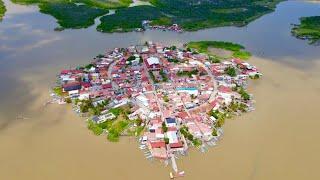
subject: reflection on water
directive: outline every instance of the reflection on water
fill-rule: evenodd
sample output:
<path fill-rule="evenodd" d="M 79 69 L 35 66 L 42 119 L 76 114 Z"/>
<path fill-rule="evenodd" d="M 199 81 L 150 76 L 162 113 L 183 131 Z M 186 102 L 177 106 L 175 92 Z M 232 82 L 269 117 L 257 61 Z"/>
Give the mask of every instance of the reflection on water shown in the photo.
<path fill-rule="evenodd" d="M 86 63 L 93 56 L 111 48 L 118 47 L 126 47 L 130 45 L 142 43 L 149 40 L 162 42 L 166 44 L 174 44 L 181 45 L 186 42 L 190 41 L 205 40 L 221 40 L 237 42 L 244 45 L 255 55 L 260 57 L 289 63 L 287 59 L 299 61 L 310 61 L 319 59 L 320 55 L 319 47 L 308 45 L 306 41 L 302 41 L 295 38 L 290 35 L 291 23 L 297 23 L 299 17 L 304 16 L 317 15 L 320 11 L 320 4 L 294 1 L 284 2 L 279 4 L 275 12 L 264 16 L 246 26 L 241 28 L 233 27 L 225 27 L 178 34 L 174 32 L 148 31 L 143 33 L 132 32 L 130 33 L 120 33 L 106 34 L 95 31 L 95 25 L 86 29 L 70 30 L 65 30 L 61 32 L 52 31 L 57 25 L 54 18 L 48 15 L 39 13 L 37 6 L 26 6 L 13 4 L 8 0 L 4 0 L 7 7 L 7 13 L 0 25 L 0 65 L 1 81 L 9 82 L 9 85 L 0 87 L 2 93 L 19 86 L 17 79 L 27 73 L 31 74 L 36 70 L 47 70 L 43 74 L 43 78 L 46 82 L 54 80 L 53 75 L 62 68 Z M 10 94 L 1 97 L 0 98 L 11 99 Z"/>
<path fill-rule="evenodd" d="M 240 28 L 236 27 L 225 27 L 184 33 L 180 34 L 173 32 L 149 31 L 142 33 L 137 32 L 105 34 L 95 31 L 95 25 L 86 29 L 70 30 L 65 30 L 61 32 L 52 31 L 57 25 L 54 18 L 48 15 L 39 13 L 37 6 L 26 6 L 14 4 L 8 0 L 4 0 L 7 7 L 7 13 L 0 25 L 0 82 L 7 82 L 7 86 L 0 86 L 0 92 L 12 92 L 10 93 L 1 93 L 0 97 L 4 103 L 0 103 L 1 111 L 12 119 L 16 113 L 15 111 L 6 111 L 15 108 L 24 109 L 23 104 L 30 103 L 30 92 L 32 89 L 28 83 L 22 82 L 21 77 L 30 74 L 41 74 L 39 81 L 44 87 L 49 87 L 53 84 L 54 76 L 59 70 L 63 68 L 87 63 L 93 56 L 111 48 L 118 47 L 126 47 L 133 44 L 143 43 L 149 40 L 161 42 L 167 44 L 174 44 L 181 45 L 186 42 L 190 41 L 207 40 L 222 40 L 236 42 L 244 45 L 256 56 L 277 61 L 282 61 L 291 64 L 296 61 L 302 61 L 309 62 L 319 59 L 320 55 L 319 47 L 308 45 L 306 41 L 302 41 L 295 38 L 290 35 L 291 23 L 297 23 L 300 16 L 319 15 L 320 9 L 320 4 L 304 2 L 292 1 L 280 3 L 274 13 L 268 14 L 244 27 Z M 14 97 L 18 101 L 11 101 Z"/>
<path fill-rule="evenodd" d="M 320 4 L 294 1 L 284 2 L 278 5 L 277 9 L 274 13 L 268 14 L 257 20 L 245 27 L 240 28 L 234 27 L 225 27 L 178 34 L 173 32 L 168 32 L 150 31 L 142 33 L 124 33 L 104 34 L 95 31 L 95 25 L 87 29 L 71 30 L 67 30 L 60 32 L 54 32 L 53 29 L 57 26 L 53 17 L 39 13 L 35 6 L 27 6 L 15 5 L 6 0 L 8 11 L 6 16 L 0 26 L 1 39 L 0 50 L 2 56 L 21 55 L 26 51 L 36 52 L 41 45 L 41 51 L 45 51 L 49 55 L 58 55 L 50 51 L 53 49 L 67 49 L 69 57 L 80 57 L 84 59 L 91 56 L 90 52 L 101 52 L 106 48 L 110 48 L 118 46 L 125 46 L 142 42 L 149 40 L 171 43 L 181 44 L 188 41 L 195 40 L 224 40 L 237 42 L 243 44 L 251 51 L 255 54 L 265 58 L 274 59 L 278 61 L 287 57 L 293 57 L 299 60 L 313 60 L 320 55 L 317 51 L 318 47 L 310 46 L 304 41 L 293 38 L 290 33 L 291 23 L 297 23 L 300 16 L 319 15 L 320 9 Z M 72 52 L 78 52 L 76 55 Z"/>
<path fill-rule="evenodd" d="M 93 56 L 111 48 L 118 47 L 126 47 L 133 44 L 143 43 L 148 40 L 157 41 L 167 44 L 174 44 L 181 45 L 186 42 L 190 41 L 207 40 L 222 40 L 236 42 L 244 45 L 256 56 L 277 61 L 282 61 L 291 64 L 296 61 L 310 62 L 314 60 L 319 60 L 320 54 L 319 47 L 308 45 L 306 41 L 298 40 L 290 35 L 291 23 L 297 23 L 300 16 L 319 15 L 320 9 L 320 4 L 314 3 L 291 1 L 280 3 L 274 13 L 268 14 L 244 27 L 240 28 L 236 27 L 225 27 L 184 33 L 180 34 L 173 32 L 149 31 L 142 33 L 137 32 L 105 34 L 95 31 L 95 25 L 86 29 L 70 30 L 65 30 L 61 32 L 52 31 L 57 25 L 54 18 L 48 15 L 39 13 L 37 6 L 26 6 L 13 4 L 8 0 L 6 0 L 7 11 L 6 15 L 0 25 L 0 82 L 7 82 L 5 86 L 0 86 L 0 92 L 12 92 L 10 93 L 1 93 L 0 97 L 4 103 L 0 103 L 1 111 L 6 115 L 11 114 L 11 118 L 17 113 L 13 111 L 5 111 L 14 108 L 24 108 L 23 103 L 30 103 L 30 84 L 21 81 L 21 77 L 30 74 L 41 74 L 39 81 L 44 87 L 49 87 L 53 84 L 54 76 L 59 70 L 63 68 L 87 63 Z M 11 101 L 14 97 L 17 101 Z"/>

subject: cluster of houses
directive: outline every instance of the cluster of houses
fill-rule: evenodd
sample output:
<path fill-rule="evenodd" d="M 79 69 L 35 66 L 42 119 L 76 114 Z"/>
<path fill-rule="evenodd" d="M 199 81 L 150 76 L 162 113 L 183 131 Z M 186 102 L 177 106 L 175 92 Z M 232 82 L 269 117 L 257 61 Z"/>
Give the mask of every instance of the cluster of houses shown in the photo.
<path fill-rule="evenodd" d="M 137 31 L 142 31 L 147 29 L 158 30 L 167 31 L 171 31 L 181 33 L 183 32 L 183 29 L 177 24 L 173 24 L 169 26 L 161 25 L 151 25 L 151 22 L 153 21 L 145 20 L 143 22 L 142 20 L 142 25 L 143 29 L 137 29 Z"/>
<path fill-rule="evenodd" d="M 88 66 L 67 70 L 62 70 L 59 76 L 60 86 L 68 98 L 77 99 L 81 101 L 90 100 L 94 106 L 102 105 L 104 101 L 108 100 L 108 104 L 104 104 L 104 110 L 92 119 L 98 124 L 115 118 L 107 109 L 130 105 L 129 120 L 140 118 L 143 122 L 144 130 L 140 140 L 142 149 L 147 149 L 150 153 L 150 157 L 167 160 L 179 153 L 185 154 L 189 146 L 203 147 L 207 145 L 213 145 L 222 133 L 222 129 L 216 125 L 218 119 L 207 112 L 214 110 L 218 111 L 236 101 L 246 104 L 249 110 L 250 101 L 244 101 L 239 92 L 233 89 L 239 86 L 246 88 L 248 78 L 252 76 L 261 75 L 257 68 L 238 59 L 216 63 L 210 63 L 208 54 L 200 54 L 189 50 L 176 48 L 175 46 L 167 47 L 157 43 L 148 42 L 140 46 L 131 46 L 127 48 L 119 48 L 106 52 L 104 56 L 96 57 Z M 234 67 L 238 72 L 233 78 L 225 73 L 226 68 Z"/>

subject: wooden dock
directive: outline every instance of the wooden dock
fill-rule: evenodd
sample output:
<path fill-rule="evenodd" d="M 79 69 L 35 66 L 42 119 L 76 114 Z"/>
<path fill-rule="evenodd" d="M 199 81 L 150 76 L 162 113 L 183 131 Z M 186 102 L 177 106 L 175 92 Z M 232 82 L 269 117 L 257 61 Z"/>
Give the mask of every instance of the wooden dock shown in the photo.
<path fill-rule="evenodd" d="M 171 158 L 171 163 L 172 167 L 176 174 L 177 172 L 178 174 L 178 169 L 175 159 L 174 155 L 172 153 Z"/>

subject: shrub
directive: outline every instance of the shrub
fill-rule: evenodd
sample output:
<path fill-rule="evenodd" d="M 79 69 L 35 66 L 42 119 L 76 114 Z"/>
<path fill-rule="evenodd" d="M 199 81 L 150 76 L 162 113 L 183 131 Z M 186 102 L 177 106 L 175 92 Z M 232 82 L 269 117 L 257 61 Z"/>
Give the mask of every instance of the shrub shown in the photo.
<path fill-rule="evenodd" d="M 212 136 L 217 136 L 218 134 L 217 135 L 217 131 L 214 127 L 212 130 Z"/>
<path fill-rule="evenodd" d="M 236 70 L 234 67 L 228 67 L 225 69 L 225 73 L 230 76 L 233 77 L 235 77 L 237 75 Z"/>
<path fill-rule="evenodd" d="M 162 130 L 163 132 L 167 132 L 168 128 L 165 123 L 164 121 L 162 124 Z"/>
<path fill-rule="evenodd" d="M 240 88 L 239 93 L 244 100 L 250 100 L 250 95 L 242 88 Z"/>
<path fill-rule="evenodd" d="M 169 138 L 166 138 L 165 136 L 164 140 L 166 144 L 169 144 Z"/>
<path fill-rule="evenodd" d="M 91 120 L 89 120 L 88 123 L 87 128 L 88 126 L 88 129 L 92 131 L 96 136 L 97 134 L 97 136 L 102 134 L 103 133 L 103 129 L 96 124 L 96 123 Z"/>

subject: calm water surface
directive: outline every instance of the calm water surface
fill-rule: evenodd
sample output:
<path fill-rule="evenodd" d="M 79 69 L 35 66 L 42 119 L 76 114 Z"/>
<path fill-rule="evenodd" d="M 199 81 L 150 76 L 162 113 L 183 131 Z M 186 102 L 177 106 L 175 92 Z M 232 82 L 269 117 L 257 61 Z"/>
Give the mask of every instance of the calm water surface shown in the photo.
<path fill-rule="evenodd" d="M 173 32 L 149 31 L 142 33 L 121 33 L 105 34 L 97 32 L 94 26 L 87 29 L 71 30 L 67 30 L 60 32 L 54 32 L 53 30 L 57 25 L 53 17 L 39 13 L 36 6 L 25 6 L 13 4 L 9 0 L 5 0 L 7 7 L 7 13 L 0 25 L 0 82 L 7 82 L 5 86 L 0 86 L 0 92 L 12 92 L 9 94 L 1 93 L 0 97 L 6 104 L 0 103 L 1 110 L 5 110 L 4 114 L 8 115 L 12 112 L 7 110 L 29 101 L 29 96 L 19 97 L 23 92 L 28 94 L 27 85 L 22 89 L 17 87 L 21 87 L 20 77 L 34 72 L 41 71 L 43 79 L 48 86 L 54 80 L 54 76 L 59 70 L 63 68 L 87 63 L 93 56 L 115 47 L 128 47 L 126 46 L 142 43 L 149 40 L 161 42 L 168 44 L 175 44 L 180 45 L 188 41 L 209 40 L 222 40 L 235 42 L 243 44 L 256 56 L 276 61 L 281 61 L 293 66 L 298 62 L 305 62 L 301 68 L 310 65 L 312 61 L 319 59 L 320 55 L 319 47 L 308 45 L 306 41 L 302 41 L 295 38 L 290 35 L 291 23 L 297 23 L 299 17 L 303 16 L 320 15 L 320 4 L 307 2 L 293 1 L 284 2 L 279 4 L 275 12 L 268 14 L 244 27 L 240 28 L 234 27 L 225 27 L 178 34 Z M 20 99 L 14 102 L 10 101 L 14 97 Z"/>

